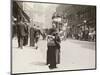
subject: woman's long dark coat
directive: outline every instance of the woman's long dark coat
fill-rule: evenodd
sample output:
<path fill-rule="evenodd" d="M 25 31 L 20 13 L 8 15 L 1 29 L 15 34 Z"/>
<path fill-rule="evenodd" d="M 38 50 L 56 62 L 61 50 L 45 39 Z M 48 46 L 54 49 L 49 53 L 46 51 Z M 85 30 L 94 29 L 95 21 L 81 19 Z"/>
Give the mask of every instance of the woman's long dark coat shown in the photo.
<path fill-rule="evenodd" d="M 48 46 L 47 55 L 47 64 L 53 63 L 56 64 L 60 64 L 60 44 L 61 40 L 60 40 L 59 36 L 55 36 L 55 39 L 54 40 L 56 45 L 54 46 Z"/>
<path fill-rule="evenodd" d="M 52 66 L 56 66 L 56 47 L 54 46 L 48 46 L 47 55 L 47 64 L 50 64 Z"/>

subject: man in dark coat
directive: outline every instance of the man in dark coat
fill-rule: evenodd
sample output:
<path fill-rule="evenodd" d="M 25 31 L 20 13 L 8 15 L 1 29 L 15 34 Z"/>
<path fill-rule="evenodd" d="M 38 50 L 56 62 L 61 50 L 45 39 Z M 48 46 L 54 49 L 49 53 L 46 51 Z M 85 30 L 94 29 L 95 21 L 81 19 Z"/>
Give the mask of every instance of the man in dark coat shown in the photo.
<path fill-rule="evenodd" d="M 34 28 L 32 26 L 30 29 L 30 46 L 34 46 L 35 42 L 34 44 Z"/>
<path fill-rule="evenodd" d="M 29 34 L 28 30 L 28 26 L 25 22 L 25 32 L 26 34 L 24 38 L 24 43 L 23 44 L 24 46 L 28 44 L 28 32 Z"/>
<path fill-rule="evenodd" d="M 23 46 L 23 42 L 24 38 L 26 35 L 25 30 L 25 26 L 23 22 L 21 21 L 17 23 L 17 31 L 18 43 L 18 48 L 19 46 L 22 50 Z"/>

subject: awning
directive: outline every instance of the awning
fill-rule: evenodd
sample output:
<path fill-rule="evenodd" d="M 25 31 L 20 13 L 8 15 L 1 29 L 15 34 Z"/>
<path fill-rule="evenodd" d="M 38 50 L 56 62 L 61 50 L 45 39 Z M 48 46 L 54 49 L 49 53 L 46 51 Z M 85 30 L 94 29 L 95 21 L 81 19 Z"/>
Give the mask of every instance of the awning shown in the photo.
<path fill-rule="evenodd" d="M 28 22 L 30 22 L 30 19 L 26 13 L 22 10 L 21 10 L 23 18 L 27 19 Z"/>
<path fill-rule="evenodd" d="M 29 22 L 30 22 L 30 18 L 29 17 L 18 4 L 15 0 L 13 3 L 13 16 L 17 18 L 18 15 L 22 16 L 21 17 L 25 19 Z"/>

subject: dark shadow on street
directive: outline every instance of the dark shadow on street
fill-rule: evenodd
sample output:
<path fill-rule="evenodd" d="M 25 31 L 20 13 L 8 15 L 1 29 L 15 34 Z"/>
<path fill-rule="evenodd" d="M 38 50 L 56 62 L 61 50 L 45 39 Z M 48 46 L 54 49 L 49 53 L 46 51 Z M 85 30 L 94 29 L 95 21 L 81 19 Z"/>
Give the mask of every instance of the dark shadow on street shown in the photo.
<path fill-rule="evenodd" d="M 38 61 L 37 62 L 33 62 L 29 64 L 41 66 L 46 66 L 46 62 L 42 62 Z"/>

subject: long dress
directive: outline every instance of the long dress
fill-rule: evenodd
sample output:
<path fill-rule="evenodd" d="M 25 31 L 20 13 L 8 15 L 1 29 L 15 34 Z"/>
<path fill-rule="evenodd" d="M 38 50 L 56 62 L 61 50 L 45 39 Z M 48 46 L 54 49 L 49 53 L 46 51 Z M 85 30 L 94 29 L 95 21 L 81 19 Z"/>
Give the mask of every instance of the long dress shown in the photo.
<path fill-rule="evenodd" d="M 46 46 L 48 47 L 47 54 L 47 64 L 50 64 L 50 68 L 51 66 L 52 68 L 56 67 L 56 45 L 52 43 L 51 45 L 50 43 Z"/>
<path fill-rule="evenodd" d="M 54 46 L 48 46 L 47 57 L 48 55 L 47 59 L 47 63 L 50 64 L 51 67 L 56 67 L 56 47 Z"/>

